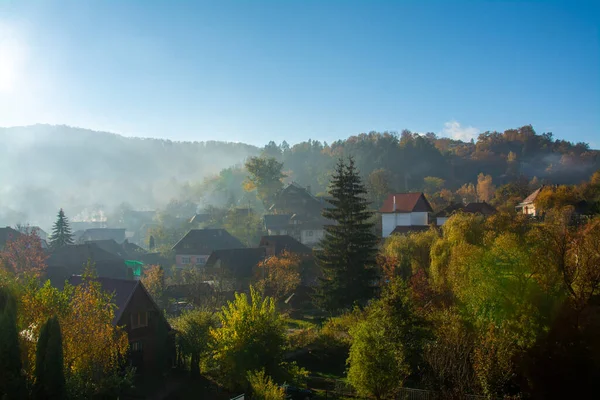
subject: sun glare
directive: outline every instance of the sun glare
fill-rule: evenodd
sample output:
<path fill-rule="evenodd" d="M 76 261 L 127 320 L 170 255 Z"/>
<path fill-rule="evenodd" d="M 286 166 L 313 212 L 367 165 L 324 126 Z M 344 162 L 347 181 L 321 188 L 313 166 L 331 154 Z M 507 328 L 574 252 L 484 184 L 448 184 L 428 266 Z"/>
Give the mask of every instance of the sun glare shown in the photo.
<path fill-rule="evenodd" d="M 14 31 L 9 27 L 0 22 L 0 93 L 11 93 L 17 89 L 19 79 L 23 69 L 26 56 L 26 48 L 23 42 L 19 40 Z"/>

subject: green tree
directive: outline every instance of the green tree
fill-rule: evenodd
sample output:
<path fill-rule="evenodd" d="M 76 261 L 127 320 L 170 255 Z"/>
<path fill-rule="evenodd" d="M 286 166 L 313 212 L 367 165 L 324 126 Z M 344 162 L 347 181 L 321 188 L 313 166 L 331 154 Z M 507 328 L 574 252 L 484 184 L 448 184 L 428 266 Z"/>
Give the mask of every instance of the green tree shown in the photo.
<path fill-rule="evenodd" d="M 252 400 L 285 400 L 285 390 L 279 386 L 267 375 L 266 376 L 264 369 L 259 371 L 251 371 L 247 373 L 247 377 L 252 393 Z"/>
<path fill-rule="evenodd" d="M 50 247 L 53 249 L 61 248 L 67 245 L 71 245 L 74 243 L 68 219 L 65 214 L 62 208 L 58 212 L 57 220 L 54 225 L 52 235 L 50 241 Z"/>
<path fill-rule="evenodd" d="M 284 374 L 282 366 L 284 345 L 286 341 L 284 322 L 280 314 L 276 311 L 274 299 L 267 297 L 263 297 L 254 288 L 250 286 L 250 295 L 236 293 L 234 301 L 230 302 L 223 309 L 220 315 L 220 327 L 211 330 L 211 335 L 214 341 L 214 361 L 219 367 L 219 371 L 224 384 L 230 388 L 248 388 L 247 371 L 252 371 L 264 369 L 269 376 L 278 377 Z"/>
<path fill-rule="evenodd" d="M 20 350 L 17 326 L 16 305 L 16 301 L 13 295 L 7 287 L 0 287 L 0 398 L 13 399 L 18 399 L 23 398 L 25 391 L 25 382 L 21 372 L 21 365 Z"/>
<path fill-rule="evenodd" d="M 251 191 L 256 190 L 258 198 L 262 201 L 265 208 L 269 208 L 273 203 L 278 193 L 282 190 L 283 186 L 282 180 L 285 176 L 282 172 L 283 163 L 279 162 L 274 158 L 260 157 L 252 157 L 246 162 L 245 166 L 250 174 L 244 182 L 244 187 L 246 191 Z"/>
<path fill-rule="evenodd" d="M 36 354 L 35 369 L 34 399 L 56 399 L 58 400 L 66 398 L 66 386 L 64 373 L 63 352 L 62 335 L 58 318 L 55 316 L 48 319 L 41 329 L 37 344 Z"/>
<path fill-rule="evenodd" d="M 413 305 L 410 295 L 410 290 L 402 280 L 396 278 L 385 288 L 382 298 L 371 304 L 367 309 L 367 318 L 350 329 L 352 340 L 348 362 L 348 379 L 362 396 L 373 396 L 378 399 L 393 396 L 403 385 L 404 381 L 412 375 L 418 376 L 422 374 L 423 361 L 422 357 L 424 346 L 430 335 L 426 321 L 418 315 Z"/>
<path fill-rule="evenodd" d="M 194 377 L 200 376 L 200 362 L 202 357 L 207 354 L 210 347 L 210 341 L 211 339 L 210 330 L 216 326 L 217 322 L 214 314 L 206 311 L 198 310 L 193 310 L 184 313 L 172 321 L 172 323 L 178 333 L 177 343 L 179 352 L 182 356 L 190 358 L 190 374 Z"/>
<path fill-rule="evenodd" d="M 350 157 L 347 164 L 340 158 L 331 182 L 330 193 L 333 198 L 329 201 L 333 207 L 323 210 L 323 216 L 334 223 L 325 227 L 325 235 L 316 254 L 316 259 L 323 272 L 320 285 L 317 291 L 316 300 L 322 308 L 332 311 L 350 307 L 356 302 L 366 302 L 373 294 L 375 274 L 374 270 L 377 238 L 372 231 L 373 224 L 369 222 L 372 214 L 368 209 L 368 202 L 364 197 L 366 192 L 354 164 L 354 160 Z"/>

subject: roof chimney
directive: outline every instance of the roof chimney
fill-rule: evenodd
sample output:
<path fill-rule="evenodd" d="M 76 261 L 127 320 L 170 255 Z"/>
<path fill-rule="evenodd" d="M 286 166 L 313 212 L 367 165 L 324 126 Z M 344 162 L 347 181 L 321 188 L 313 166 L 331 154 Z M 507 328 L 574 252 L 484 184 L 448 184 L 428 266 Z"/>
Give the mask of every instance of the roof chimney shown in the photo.
<path fill-rule="evenodd" d="M 396 197 L 394 194 L 393 199 L 393 211 L 396 212 Z"/>

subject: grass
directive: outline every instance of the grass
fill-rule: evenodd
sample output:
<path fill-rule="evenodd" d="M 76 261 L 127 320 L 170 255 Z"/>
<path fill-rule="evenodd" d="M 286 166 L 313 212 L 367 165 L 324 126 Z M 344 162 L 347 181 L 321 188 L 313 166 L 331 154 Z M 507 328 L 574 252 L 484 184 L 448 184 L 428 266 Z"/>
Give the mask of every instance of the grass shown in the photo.
<path fill-rule="evenodd" d="M 317 326 L 316 324 L 310 321 L 302 319 L 296 319 L 287 317 L 285 320 L 288 329 L 308 329 L 313 328 Z"/>

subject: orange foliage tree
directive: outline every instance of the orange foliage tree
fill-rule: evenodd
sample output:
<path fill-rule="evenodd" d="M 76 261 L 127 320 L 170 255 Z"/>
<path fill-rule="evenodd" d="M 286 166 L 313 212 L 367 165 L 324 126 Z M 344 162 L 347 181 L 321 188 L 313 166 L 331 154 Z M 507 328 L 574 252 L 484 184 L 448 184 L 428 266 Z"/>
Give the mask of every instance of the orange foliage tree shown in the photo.
<path fill-rule="evenodd" d="M 267 295 L 279 300 L 285 296 L 293 292 L 300 283 L 300 268 L 301 260 L 299 255 L 284 251 L 280 256 L 273 256 L 258 264 L 255 272 L 256 284 L 257 288 Z"/>
<path fill-rule="evenodd" d="M 41 245 L 41 241 L 35 230 L 27 234 L 21 234 L 7 241 L 5 248 L 0 253 L 0 265 L 19 280 L 29 277 L 40 278 L 46 269 L 46 263 L 47 256 Z"/>
<path fill-rule="evenodd" d="M 66 284 L 62 291 L 51 286 L 49 280 L 40 289 L 34 281 L 24 288 L 20 302 L 19 323 L 22 328 L 21 340 L 25 355 L 24 367 L 28 376 L 32 377 L 35 364 L 36 342 L 43 324 L 49 316 L 57 315 L 62 331 L 65 374 L 69 388 L 77 392 L 79 396 L 86 397 L 103 393 L 127 381 L 130 377 L 122 375 L 122 368 L 128 349 L 128 340 L 126 332 L 120 327 L 114 326 L 115 306 L 111 295 L 103 292 L 99 283 L 89 276 L 85 276 L 82 284 L 75 286 Z"/>

